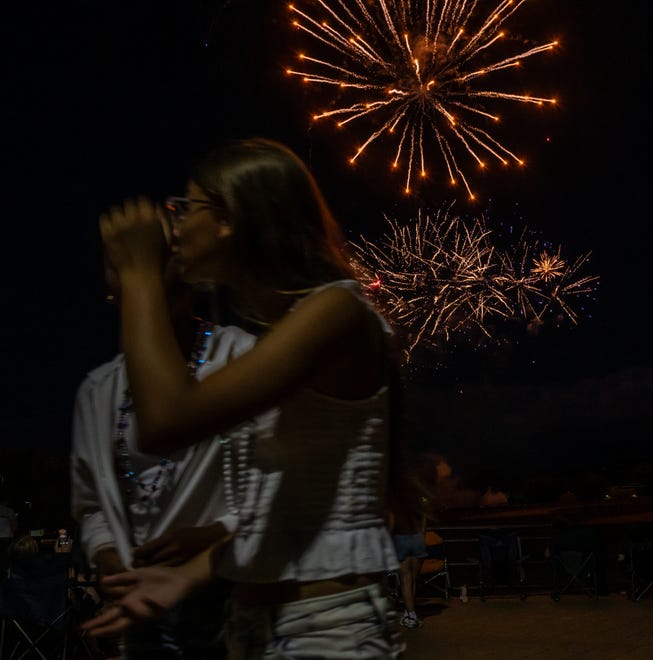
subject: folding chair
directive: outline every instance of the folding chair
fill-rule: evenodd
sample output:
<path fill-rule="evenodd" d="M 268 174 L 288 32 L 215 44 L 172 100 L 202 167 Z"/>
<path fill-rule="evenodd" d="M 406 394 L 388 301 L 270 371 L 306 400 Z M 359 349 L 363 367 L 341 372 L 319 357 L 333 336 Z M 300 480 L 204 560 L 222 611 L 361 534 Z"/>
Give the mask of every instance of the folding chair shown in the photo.
<path fill-rule="evenodd" d="M 520 536 L 516 532 L 501 530 L 494 530 L 479 535 L 480 567 L 479 596 L 482 601 L 499 586 L 509 591 L 517 587 L 521 600 L 526 599 L 526 584 Z"/>
<path fill-rule="evenodd" d="M 72 607 L 68 597 L 70 561 L 69 554 L 40 554 L 14 560 L 10 564 L 7 575 L 0 586 L 0 658 L 8 660 L 39 657 L 43 660 L 56 657 L 65 660 L 67 656 L 68 634 L 68 625 Z"/>
<path fill-rule="evenodd" d="M 639 601 L 653 586 L 653 541 L 631 541 L 628 548 L 627 563 L 628 569 L 630 573 L 630 582 L 629 597 L 634 601 Z"/>
<path fill-rule="evenodd" d="M 449 600 L 449 596 L 451 584 L 445 548 L 444 540 L 434 530 L 429 530 L 424 533 L 428 556 L 424 560 L 421 567 L 419 579 L 419 585 L 435 589 L 441 593 L 445 600 Z"/>
<path fill-rule="evenodd" d="M 392 602 L 398 608 L 401 598 L 401 586 L 399 572 L 398 570 L 385 572 L 385 589 L 387 596 Z"/>
<path fill-rule="evenodd" d="M 553 582 L 552 595 L 553 601 L 559 601 L 562 594 L 569 592 L 584 593 L 594 599 L 598 598 L 598 580 L 597 553 L 598 543 L 596 531 L 589 527 L 566 527 L 554 531 L 551 542 L 551 561 Z"/>

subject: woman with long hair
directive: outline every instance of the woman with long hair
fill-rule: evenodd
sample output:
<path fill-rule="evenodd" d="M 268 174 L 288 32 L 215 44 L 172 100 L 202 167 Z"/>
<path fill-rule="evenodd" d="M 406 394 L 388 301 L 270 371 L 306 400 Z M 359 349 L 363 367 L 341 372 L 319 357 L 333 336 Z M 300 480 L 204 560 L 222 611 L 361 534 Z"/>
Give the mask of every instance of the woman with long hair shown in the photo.
<path fill-rule="evenodd" d="M 393 367 L 389 349 L 389 327 L 362 295 L 348 265 L 343 238 L 314 179 L 302 161 L 283 145 L 262 138 L 235 142 L 208 155 L 190 175 L 184 217 L 178 228 L 178 265 L 185 281 L 193 284 L 208 283 L 228 289 L 230 301 L 239 315 L 265 330 L 254 348 L 200 382 L 189 379 L 167 315 L 159 268 L 164 242 L 155 207 L 149 200 L 128 201 L 101 218 L 101 233 L 121 282 L 121 331 L 142 451 L 163 454 L 216 434 L 223 436 L 225 493 L 238 525 L 234 533 L 226 528 L 222 541 L 181 567 L 149 567 L 110 577 L 106 582 L 132 588 L 117 607 L 86 626 L 97 634 L 119 630 L 139 619 L 151 618 L 215 576 L 233 582 L 227 634 L 230 657 L 397 658 L 402 652 L 393 613 L 382 587 L 384 575 L 397 567 L 393 543 L 384 524 L 392 428 L 391 402 Z"/>

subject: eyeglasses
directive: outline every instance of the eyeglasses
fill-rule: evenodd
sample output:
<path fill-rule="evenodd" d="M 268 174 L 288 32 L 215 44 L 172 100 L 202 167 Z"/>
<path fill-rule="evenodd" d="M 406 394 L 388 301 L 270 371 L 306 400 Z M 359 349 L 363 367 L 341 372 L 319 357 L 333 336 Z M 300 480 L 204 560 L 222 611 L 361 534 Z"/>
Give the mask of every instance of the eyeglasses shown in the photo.
<path fill-rule="evenodd" d="M 164 207 L 170 223 L 173 227 L 182 220 L 187 213 L 190 200 L 186 197 L 174 196 L 168 196 L 165 201 Z"/>
<path fill-rule="evenodd" d="M 178 196 L 168 196 L 165 201 L 165 208 L 167 212 L 173 215 L 176 221 L 181 220 L 188 212 L 190 203 L 193 203 L 199 207 L 218 208 L 218 207 L 214 202 L 204 199 L 196 199 Z"/>
<path fill-rule="evenodd" d="M 166 198 L 163 206 L 162 223 L 163 230 L 167 243 L 174 251 L 175 247 L 175 240 L 177 236 L 177 231 L 180 223 L 183 219 L 187 212 L 188 204 L 189 200 L 184 197 L 174 196 L 170 196 Z"/>
<path fill-rule="evenodd" d="M 227 224 L 222 207 L 214 202 L 206 199 L 197 199 L 179 196 L 170 196 L 166 198 L 164 206 L 166 223 L 171 232 L 174 234 L 175 230 L 188 214 L 190 205 L 193 204 L 195 210 L 210 209 L 216 214 L 216 219 L 220 222 Z"/>

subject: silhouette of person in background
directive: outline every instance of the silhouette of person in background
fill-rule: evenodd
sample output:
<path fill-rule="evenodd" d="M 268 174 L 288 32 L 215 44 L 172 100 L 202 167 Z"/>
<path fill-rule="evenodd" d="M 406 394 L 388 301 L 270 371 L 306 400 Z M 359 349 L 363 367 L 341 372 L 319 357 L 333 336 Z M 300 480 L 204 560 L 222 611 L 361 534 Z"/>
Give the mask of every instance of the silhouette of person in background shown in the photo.
<path fill-rule="evenodd" d="M 423 625 L 416 612 L 416 601 L 417 579 L 420 573 L 423 561 L 428 555 L 424 536 L 426 523 L 426 518 L 420 505 L 420 499 L 415 491 L 413 498 L 397 498 L 391 514 L 391 521 L 390 528 L 392 532 L 397 558 L 400 564 L 399 573 L 401 594 L 405 609 L 400 621 L 400 625 L 407 628 L 417 628 Z"/>
<path fill-rule="evenodd" d="M 0 574 L 4 574 L 8 564 L 8 549 L 13 540 L 17 527 L 17 516 L 14 510 L 9 506 L 6 498 L 1 496 L 0 501 Z"/>
<path fill-rule="evenodd" d="M 38 554 L 39 550 L 39 543 L 30 535 L 22 535 L 14 540 L 10 545 L 8 551 L 9 561 L 18 560 Z"/>

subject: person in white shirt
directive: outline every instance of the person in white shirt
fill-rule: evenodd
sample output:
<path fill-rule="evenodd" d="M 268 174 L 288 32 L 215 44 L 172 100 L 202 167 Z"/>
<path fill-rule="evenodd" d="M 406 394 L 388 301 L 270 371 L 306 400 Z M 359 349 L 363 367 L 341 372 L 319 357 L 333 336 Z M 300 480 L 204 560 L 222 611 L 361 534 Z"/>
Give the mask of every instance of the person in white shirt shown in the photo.
<path fill-rule="evenodd" d="M 223 492 L 220 442 L 213 437 L 164 457 L 140 452 L 137 445 L 137 428 L 125 366 L 125 356 L 121 353 L 112 360 L 91 371 L 79 387 L 75 403 L 71 457 L 72 514 L 79 523 L 80 540 L 86 556 L 100 578 L 132 567 L 141 547 L 154 539 L 175 540 L 167 544 L 165 553 L 142 553 L 135 563 L 181 563 L 211 544 L 217 531 L 235 525 L 227 510 Z M 255 337 L 234 326 L 220 327 L 193 317 L 193 291 L 176 277 L 174 260 L 170 260 L 165 276 L 168 304 L 175 333 L 187 360 L 187 372 L 191 377 L 202 378 L 254 346 Z M 123 654 L 124 658 L 175 658 L 204 652 L 208 646 L 217 655 L 220 647 L 222 595 L 216 592 L 215 597 L 208 593 L 197 603 L 188 603 L 162 624 L 144 624 L 127 633 Z M 107 263 L 106 278 L 111 297 L 119 301 L 120 294 L 115 271 Z M 109 600 L 120 597 L 125 590 L 107 587 L 103 595 Z M 179 623 L 199 616 L 198 625 L 188 631 Z M 201 628 L 209 639 L 198 640 Z"/>

